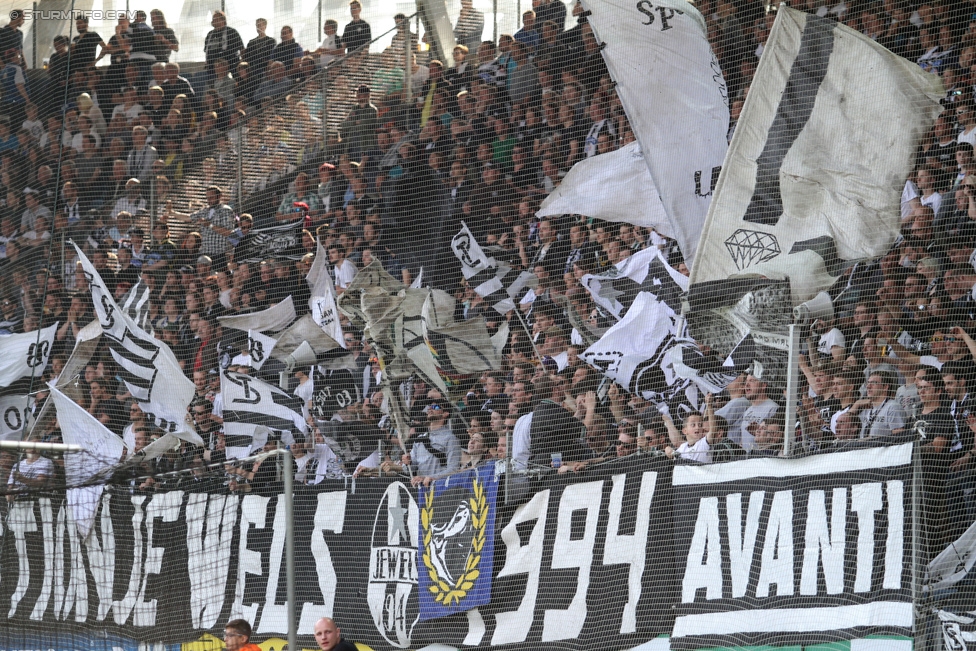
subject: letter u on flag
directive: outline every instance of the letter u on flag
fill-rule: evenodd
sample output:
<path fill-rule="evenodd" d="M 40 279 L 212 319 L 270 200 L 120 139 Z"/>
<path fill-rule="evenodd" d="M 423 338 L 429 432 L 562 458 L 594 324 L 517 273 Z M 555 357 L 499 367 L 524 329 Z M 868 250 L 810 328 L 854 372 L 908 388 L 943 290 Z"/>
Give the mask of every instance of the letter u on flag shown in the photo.
<path fill-rule="evenodd" d="M 681 0 L 582 0 L 584 7 L 591 12 L 588 21 L 599 41 L 605 44 L 602 54 L 635 135 L 641 147 L 650 176 L 660 195 L 667 221 L 661 225 L 661 233 L 676 239 L 688 265 L 694 260 L 711 197 L 712 178 L 722 166 L 727 149 L 729 114 L 727 91 L 722 72 L 708 42 L 705 20 L 694 6 Z M 624 161 L 619 167 L 622 174 L 630 173 L 630 165 Z"/>
<path fill-rule="evenodd" d="M 837 22 L 781 6 L 739 121 L 712 201 L 691 278 L 690 302 L 693 310 L 733 305 L 751 287 L 745 282 L 730 283 L 732 275 L 790 281 L 793 303 L 808 300 L 827 287 L 842 273 L 844 262 L 882 256 L 898 236 L 900 192 L 913 167 L 916 148 L 941 110 L 942 89 L 939 78 L 883 48 L 869 38 Z"/>

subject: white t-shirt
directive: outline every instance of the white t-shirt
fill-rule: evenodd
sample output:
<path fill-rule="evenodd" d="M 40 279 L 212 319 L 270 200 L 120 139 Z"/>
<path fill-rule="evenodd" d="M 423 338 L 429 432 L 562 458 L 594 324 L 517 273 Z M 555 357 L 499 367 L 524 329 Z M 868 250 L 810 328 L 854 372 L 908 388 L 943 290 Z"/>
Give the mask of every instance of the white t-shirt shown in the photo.
<path fill-rule="evenodd" d="M 710 447 L 706 437 L 702 438 L 691 447 L 687 442 L 681 444 L 675 452 L 683 459 L 704 463 L 712 463 Z"/>
<path fill-rule="evenodd" d="M 751 452 L 755 447 L 755 439 L 752 433 L 748 431 L 749 426 L 757 424 L 770 418 L 778 411 L 778 405 L 772 399 L 767 399 L 757 405 L 750 405 L 743 414 L 738 432 L 740 440 L 736 440 L 732 435 L 734 432 L 730 429 L 730 438 L 735 442 L 741 445 L 747 452 Z"/>
<path fill-rule="evenodd" d="M 838 328 L 834 328 L 821 336 L 818 342 L 817 350 L 822 355 L 827 356 L 831 356 L 833 347 L 838 346 L 843 349 L 846 349 L 846 341 L 842 332 Z"/>
<path fill-rule="evenodd" d="M 354 263 L 353 263 L 347 259 L 335 267 L 335 275 L 336 287 L 339 288 L 344 289 L 350 285 L 358 272 L 358 270 Z"/>
<path fill-rule="evenodd" d="M 530 412 L 521 417 L 517 420 L 513 429 L 512 440 L 512 458 L 516 468 L 523 469 L 527 467 L 531 454 L 531 429 L 534 413 Z"/>
<path fill-rule="evenodd" d="M 45 457 L 39 457 L 31 464 L 26 458 L 20 461 L 17 467 L 17 471 L 26 478 L 31 479 L 36 479 L 43 476 L 50 478 L 54 472 L 54 466 L 52 461 Z M 14 472 L 10 473 L 7 485 L 26 488 L 26 485 L 14 479 Z"/>

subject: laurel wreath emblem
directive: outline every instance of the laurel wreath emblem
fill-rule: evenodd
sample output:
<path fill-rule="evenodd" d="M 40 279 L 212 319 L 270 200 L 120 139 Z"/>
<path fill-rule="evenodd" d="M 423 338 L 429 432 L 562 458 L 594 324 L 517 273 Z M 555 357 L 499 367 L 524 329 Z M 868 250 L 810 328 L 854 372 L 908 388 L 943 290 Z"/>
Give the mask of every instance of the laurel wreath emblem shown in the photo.
<path fill-rule="evenodd" d="M 484 486 L 475 475 L 472 487 L 473 494 L 468 502 L 472 512 L 472 522 L 474 533 L 471 544 L 471 550 L 466 561 L 465 570 L 453 586 L 441 579 L 431 559 L 430 546 L 432 539 L 431 525 L 434 514 L 434 487 L 430 487 L 425 506 L 421 512 L 424 551 L 422 559 L 431 581 L 430 590 L 434 595 L 435 601 L 447 607 L 459 602 L 465 598 L 480 574 L 479 566 L 482 552 L 486 540 L 489 509 Z"/>

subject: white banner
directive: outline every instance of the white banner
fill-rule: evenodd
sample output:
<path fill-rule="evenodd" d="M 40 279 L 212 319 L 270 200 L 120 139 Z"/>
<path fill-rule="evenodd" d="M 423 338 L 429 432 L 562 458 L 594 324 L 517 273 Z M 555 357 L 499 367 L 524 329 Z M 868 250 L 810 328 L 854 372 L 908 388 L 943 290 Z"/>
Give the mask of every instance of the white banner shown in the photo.
<path fill-rule="evenodd" d="M 68 491 L 68 500 L 82 539 L 86 539 L 93 524 L 103 486 L 102 479 L 107 479 L 112 468 L 121 462 L 124 451 L 123 440 L 109 430 L 94 417 L 52 385 L 49 385 L 64 443 L 70 445 L 80 445 L 82 452 L 64 455 L 65 478 L 67 486 L 74 487 Z M 96 485 L 82 486 L 93 481 Z"/>
<path fill-rule="evenodd" d="M 18 334 L 0 336 L 0 388 L 5 388 L 24 378 L 36 377 L 40 384 L 40 378 L 47 363 L 55 337 L 58 325 L 54 324 L 40 331 L 34 331 Z"/>
<path fill-rule="evenodd" d="M 336 301 L 335 284 L 328 268 L 328 257 L 320 239 L 317 242 L 317 251 L 312 265 L 306 277 L 310 290 L 309 307 L 314 321 L 331 337 L 342 347 L 346 347 Z"/>
<path fill-rule="evenodd" d="M 939 101 L 944 95 L 938 76 L 923 72 L 916 64 L 891 53 L 866 36 L 840 23 L 784 7 L 778 14 L 737 127 L 708 217 L 692 276 L 692 308 L 700 309 L 732 304 L 749 288 L 734 290 L 727 279 L 733 276 L 761 276 L 776 280 L 790 279 L 793 302 L 809 300 L 842 273 L 843 262 L 880 256 L 888 250 L 899 231 L 900 193 L 914 165 L 917 148 L 941 109 Z"/>
<path fill-rule="evenodd" d="M 653 229 L 673 239 L 676 235 L 672 230 L 659 193 L 650 174 L 639 143 L 634 142 L 616 151 L 587 158 L 575 163 L 557 188 L 544 199 L 537 213 L 539 217 L 567 214 L 576 214 L 612 222 L 620 222 Z"/>
<path fill-rule="evenodd" d="M 96 315 L 114 361 L 119 365 L 122 381 L 141 409 L 156 426 L 189 442 L 201 445 L 203 440 L 187 423 L 187 408 L 194 395 L 194 385 L 184 374 L 174 354 L 168 346 L 140 328 L 116 303 L 95 268 L 75 244 L 81 264 L 88 280 Z"/>
<path fill-rule="evenodd" d="M 304 419 L 301 399 L 261 380 L 244 374 L 224 370 L 221 376 L 221 392 L 224 403 L 223 414 L 227 459 L 243 458 L 264 445 L 270 433 L 276 432 L 286 444 L 293 442 L 291 435 L 294 431 L 307 432 L 307 424 Z"/>
<path fill-rule="evenodd" d="M 26 395 L 9 395 L 0 397 L 0 440 L 21 440 L 24 428 L 29 422 L 30 408 L 33 402 L 32 398 Z"/>
<path fill-rule="evenodd" d="M 659 190 L 672 235 L 677 240 L 689 266 L 696 257 L 696 251 L 709 205 L 713 183 L 725 159 L 729 121 L 727 89 L 721 70 L 708 42 L 706 22 L 697 9 L 682 0 L 657 0 L 653 3 L 627 0 L 582 0 L 584 8 L 591 12 L 588 21 L 599 41 L 604 44 L 603 56 L 631 125 L 644 153 L 650 175 Z"/>

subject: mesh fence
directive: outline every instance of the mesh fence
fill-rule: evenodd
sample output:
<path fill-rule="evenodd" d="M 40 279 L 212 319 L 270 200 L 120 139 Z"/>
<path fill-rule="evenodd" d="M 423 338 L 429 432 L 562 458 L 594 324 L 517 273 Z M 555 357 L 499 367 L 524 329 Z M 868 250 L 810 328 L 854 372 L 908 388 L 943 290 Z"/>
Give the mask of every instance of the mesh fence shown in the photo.
<path fill-rule="evenodd" d="M 964 649 L 976 644 L 976 602 L 970 573 L 976 554 L 971 388 L 976 380 L 976 162 L 976 34 L 969 4 L 896 2 L 783 5 L 711 0 L 478 2 L 447 6 L 451 33 L 433 34 L 439 8 L 429 3 L 277 3 L 267 22 L 243 5 L 19 10 L 0 34 L 0 438 L 29 446 L 0 448 L 0 618 L 0 649 L 284 649 L 292 598 L 299 649 L 422 649 L 501 648 L 584 649 Z M 288 586 L 288 532 L 294 535 L 295 583 Z"/>

